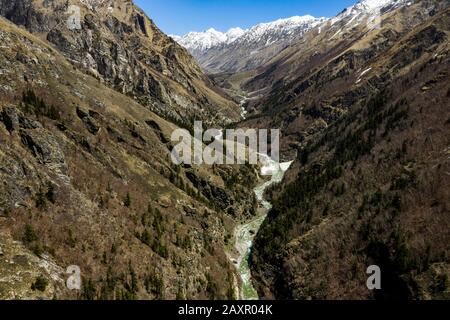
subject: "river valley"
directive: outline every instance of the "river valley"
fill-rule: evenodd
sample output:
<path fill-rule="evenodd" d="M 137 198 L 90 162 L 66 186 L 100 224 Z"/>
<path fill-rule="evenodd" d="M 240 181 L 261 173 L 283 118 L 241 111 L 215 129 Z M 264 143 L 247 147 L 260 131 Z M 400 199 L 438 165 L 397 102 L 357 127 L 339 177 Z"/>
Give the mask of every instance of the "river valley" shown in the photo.
<path fill-rule="evenodd" d="M 234 247 L 236 253 L 229 258 L 236 267 L 241 280 L 241 284 L 238 291 L 240 299 L 247 300 L 255 300 L 259 299 L 257 291 L 253 287 L 249 262 L 251 250 L 253 245 L 253 241 L 272 206 L 264 197 L 264 193 L 269 187 L 282 181 L 285 173 L 293 162 L 278 163 L 266 155 L 261 170 L 261 176 L 271 176 L 270 180 L 266 181 L 254 188 L 255 193 L 258 201 L 258 213 L 256 217 L 239 225 L 235 228 L 234 235 L 235 242 Z"/>

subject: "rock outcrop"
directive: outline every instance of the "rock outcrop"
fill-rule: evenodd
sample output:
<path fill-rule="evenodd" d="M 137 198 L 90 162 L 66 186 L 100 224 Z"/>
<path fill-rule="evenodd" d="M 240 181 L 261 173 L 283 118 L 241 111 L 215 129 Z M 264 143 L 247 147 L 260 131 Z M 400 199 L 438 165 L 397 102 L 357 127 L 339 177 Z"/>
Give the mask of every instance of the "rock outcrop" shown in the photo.
<path fill-rule="evenodd" d="M 75 66 L 96 77 L 118 91 L 131 97 L 160 115 L 185 126 L 193 126 L 193 119 L 201 120 L 210 125 L 224 124 L 239 120 L 239 108 L 205 76 L 188 52 L 169 37 L 162 33 L 146 15 L 129 0 L 87 1 L 80 0 L 68 2 L 64 0 L 48 1 L 21 0 L 7 1 L 1 0 L 0 5 L 0 15 L 36 34 L 40 35 L 51 43 L 71 61 Z M 68 23 L 72 17 L 80 19 L 79 23 L 80 29 L 72 29 Z M 70 11 L 73 5 L 78 6 L 78 10 Z M 79 11 L 80 17 L 74 16 Z"/>

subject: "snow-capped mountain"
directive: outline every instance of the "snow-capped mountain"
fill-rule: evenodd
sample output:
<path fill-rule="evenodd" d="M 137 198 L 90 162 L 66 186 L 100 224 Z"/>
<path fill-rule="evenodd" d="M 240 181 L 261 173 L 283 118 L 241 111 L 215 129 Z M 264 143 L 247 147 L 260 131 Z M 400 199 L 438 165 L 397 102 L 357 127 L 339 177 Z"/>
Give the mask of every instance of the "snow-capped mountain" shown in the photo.
<path fill-rule="evenodd" d="M 241 36 L 246 32 L 240 28 L 233 28 L 228 31 L 229 32 L 223 33 L 212 28 L 211 28 L 204 32 L 191 32 L 186 35 L 182 37 L 178 36 L 170 36 L 190 51 L 198 51 L 202 52 L 207 50 L 213 47 L 224 44 L 228 44 L 232 42 Z"/>
<path fill-rule="evenodd" d="M 202 32 L 192 32 L 182 37 L 171 36 L 188 50 L 209 73 L 228 73 L 252 70 L 266 63 L 288 46 L 298 42 L 305 33 L 316 27 L 327 24 L 336 29 L 336 36 L 352 28 L 358 24 L 364 23 L 373 24 L 372 28 L 377 26 L 377 18 L 384 12 L 389 11 L 412 2 L 414 0 L 361 0 L 331 19 L 323 18 L 316 18 L 310 15 L 302 16 L 296 16 L 267 23 L 262 23 L 245 30 L 238 28 L 231 29 L 225 33 L 212 29 Z"/>
<path fill-rule="evenodd" d="M 346 9 L 339 14 L 335 18 L 330 19 L 331 25 L 341 21 L 345 20 L 347 26 L 353 26 L 364 21 L 368 22 L 372 22 L 384 12 L 392 10 L 404 5 L 411 4 L 415 0 L 361 0 L 354 5 Z"/>
<path fill-rule="evenodd" d="M 326 20 L 325 18 L 316 18 L 307 14 L 306 16 L 296 16 L 267 23 L 262 23 L 248 29 L 244 30 L 240 28 L 233 28 L 224 33 L 211 28 L 204 32 L 191 32 L 182 37 L 171 36 L 178 42 L 192 53 L 206 70 L 213 73 L 246 70 L 254 68 L 267 61 L 285 47 L 300 38 L 303 34 Z"/>

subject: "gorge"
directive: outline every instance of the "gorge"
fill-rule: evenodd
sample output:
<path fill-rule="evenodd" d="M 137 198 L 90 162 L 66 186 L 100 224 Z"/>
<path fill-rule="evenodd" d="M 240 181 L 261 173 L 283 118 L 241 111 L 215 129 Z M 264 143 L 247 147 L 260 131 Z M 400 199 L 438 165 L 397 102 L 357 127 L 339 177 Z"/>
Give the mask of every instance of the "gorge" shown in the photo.
<path fill-rule="evenodd" d="M 152 12 L 145 12 L 129 0 L 0 0 L 0 243 L 0 299 L 198 300 L 269 299 L 296 300 L 329 299 L 449 299 L 450 255 L 450 185 L 450 99 L 450 0 L 361 0 L 332 17 L 297 16 L 223 34 L 212 31 L 170 38 L 151 21 Z M 178 130 L 195 135 L 195 121 L 201 121 L 205 129 L 218 128 L 209 138 L 226 141 L 225 129 L 251 130 L 280 129 L 280 159 L 276 161 L 265 155 L 261 164 L 203 164 L 172 161 L 176 143 L 170 137 Z M 67 266 L 79 265 L 83 282 L 82 290 L 68 290 L 65 284 Z M 379 266 L 384 277 L 382 290 L 368 290 L 366 269 L 371 265 Z M 80 30 L 67 29 L 68 5 L 80 7 Z M 274 137 L 268 137 L 268 152 L 275 150 Z"/>

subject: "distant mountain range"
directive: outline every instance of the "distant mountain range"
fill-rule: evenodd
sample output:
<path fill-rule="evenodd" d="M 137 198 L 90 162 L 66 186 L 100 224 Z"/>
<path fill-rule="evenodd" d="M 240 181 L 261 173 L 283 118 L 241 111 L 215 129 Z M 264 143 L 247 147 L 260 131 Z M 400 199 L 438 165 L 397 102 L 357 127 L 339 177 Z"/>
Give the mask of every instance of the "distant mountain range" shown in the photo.
<path fill-rule="evenodd" d="M 309 15 L 282 19 L 267 23 L 262 23 L 245 30 L 238 28 L 232 28 L 228 32 L 223 33 L 212 28 L 204 32 L 191 32 L 182 37 L 171 36 L 178 42 L 188 50 L 208 72 L 212 73 L 231 72 L 241 71 L 253 69 L 266 62 L 272 57 L 297 40 L 307 31 L 324 22 L 327 18 L 316 18 Z"/>
<path fill-rule="evenodd" d="M 223 33 L 213 29 L 180 37 L 166 35 L 130 0 L 0 0 L 0 280 L 0 299 L 232 300 L 241 297 L 288 300 L 361 300 L 450 299 L 450 139 L 450 0 L 362 0 L 331 18 L 296 17 L 260 24 L 246 30 L 235 28 Z M 260 167 L 249 165 L 177 165 L 170 160 L 174 147 L 173 134 L 179 127 L 192 131 L 193 121 L 203 121 L 203 128 L 280 129 L 280 159 L 292 163 L 279 183 L 278 167 L 272 179 L 258 174 Z M 67 266 L 79 266 L 83 285 L 79 291 L 66 288 Z M 368 266 L 379 266 L 382 289 L 368 289 Z M 71 5 L 80 6 L 80 29 L 73 30 L 67 26 Z M 264 220 L 265 204 L 272 204 Z"/>
<path fill-rule="evenodd" d="M 322 17 L 317 18 L 310 15 L 296 16 L 267 23 L 261 23 L 248 29 L 233 28 L 224 33 L 211 28 L 203 32 L 191 32 L 181 37 L 175 35 L 171 37 L 188 50 L 208 73 L 214 74 L 221 73 L 230 73 L 253 70 L 268 62 L 275 56 L 289 46 L 299 41 L 305 33 L 316 27 L 324 27 L 327 23 L 335 24 L 343 20 L 348 24 L 344 27 L 351 27 L 363 20 L 376 24 L 376 18 L 380 13 L 394 9 L 411 2 L 407 0 L 363 0 L 348 8 L 332 19 Z"/>

